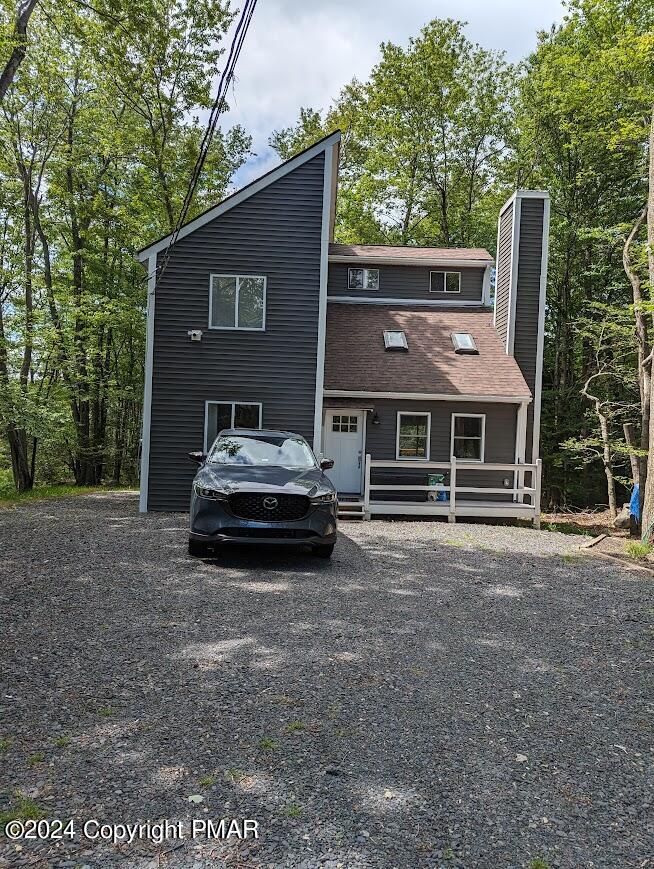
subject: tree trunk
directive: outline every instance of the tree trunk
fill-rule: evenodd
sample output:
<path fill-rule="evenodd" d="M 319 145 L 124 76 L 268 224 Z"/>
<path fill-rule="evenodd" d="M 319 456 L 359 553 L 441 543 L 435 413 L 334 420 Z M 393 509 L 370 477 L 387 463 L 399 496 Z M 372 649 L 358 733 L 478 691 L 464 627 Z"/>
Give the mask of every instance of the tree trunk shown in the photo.
<path fill-rule="evenodd" d="M 613 520 L 617 517 L 616 500 L 615 479 L 613 473 L 611 455 L 611 444 L 607 417 L 602 411 L 600 403 L 596 401 L 596 412 L 598 417 L 603 447 L 603 463 L 607 484 L 608 502 L 611 519 Z"/>
<path fill-rule="evenodd" d="M 636 437 L 635 435 L 634 426 L 632 423 L 623 423 L 623 429 L 626 443 L 630 449 L 635 450 L 637 449 Z M 632 481 L 634 485 L 639 484 L 640 478 L 640 465 L 638 456 L 632 453 L 630 456 L 630 461 L 632 473 Z"/>
<path fill-rule="evenodd" d="M 635 460 L 638 466 L 638 473 L 633 474 L 634 480 L 640 482 L 639 493 L 641 512 L 644 496 L 644 492 L 647 475 L 647 452 L 649 445 L 649 429 L 651 378 L 651 364 L 647 320 L 642 304 L 643 300 L 640 276 L 634 269 L 631 261 L 630 248 L 647 216 L 648 206 L 644 207 L 636 220 L 625 242 L 623 250 L 623 267 L 632 287 L 632 294 L 634 305 L 635 328 L 638 356 L 638 376 L 641 412 L 641 429 L 640 448 L 644 455 L 637 457 L 632 456 L 632 467 Z M 633 437 L 633 425 L 631 429 Z"/>
<path fill-rule="evenodd" d="M 647 467 L 647 477 L 645 482 L 642 521 L 642 541 L 649 543 L 653 542 L 654 526 L 654 420 L 653 416 L 654 404 L 651 399 L 651 387 L 652 381 L 650 377 L 650 400 L 649 437 Z M 650 293 L 654 292 L 654 104 L 652 108 L 650 127 L 649 147 L 648 199 L 647 204 L 647 236 L 648 244 L 647 249 L 648 271 L 650 286 Z"/>
<path fill-rule="evenodd" d="M 16 73 L 26 54 L 27 44 L 27 28 L 29 20 L 38 0 L 23 0 L 18 9 L 14 29 L 13 37 L 15 44 L 11 54 L 0 76 L 0 104 L 4 99 L 5 95 L 14 78 Z"/>

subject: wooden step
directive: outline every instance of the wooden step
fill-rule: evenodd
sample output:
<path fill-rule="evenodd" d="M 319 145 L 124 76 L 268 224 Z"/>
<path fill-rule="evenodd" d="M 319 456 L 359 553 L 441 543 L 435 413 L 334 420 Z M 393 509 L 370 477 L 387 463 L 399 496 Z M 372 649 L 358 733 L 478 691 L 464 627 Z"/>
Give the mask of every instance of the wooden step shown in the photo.
<path fill-rule="evenodd" d="M 363 518 L 365 512 L 364 501 L 339 501 L 338 508 L 338 516 L 340 517 Z"/>

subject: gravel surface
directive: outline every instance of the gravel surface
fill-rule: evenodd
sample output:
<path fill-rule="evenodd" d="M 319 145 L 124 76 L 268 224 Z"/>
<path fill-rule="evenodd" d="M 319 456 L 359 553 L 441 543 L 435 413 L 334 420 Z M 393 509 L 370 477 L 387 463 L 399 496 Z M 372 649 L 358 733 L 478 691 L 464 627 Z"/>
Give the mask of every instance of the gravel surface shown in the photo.
<path fill-rule="evenodd" d="M 520 528 L 431 522 L 344 522 L 332 563 L 301 553 L 232 549 L 218 559 L 196 560 L 186 556 L 185 515 L 138 515 L 135 495 L 115 492 L 0 510 L 1 623 L 0 810 L 40 810 L 48 817 L 119 821 L 256 818 L 262 838 L 221 842 L 201 838 L 116 845 L 92 843 L 77 834 L 73 841 L 0 843 L 0 864 L 45 866 L 436 867 L 651 867 L 651 793 L 646 775 L 652 737 L 646 704 L 653 660 L 647 622 L 651 612 L 652 578 L 577 552 L 580 538 Z"/>

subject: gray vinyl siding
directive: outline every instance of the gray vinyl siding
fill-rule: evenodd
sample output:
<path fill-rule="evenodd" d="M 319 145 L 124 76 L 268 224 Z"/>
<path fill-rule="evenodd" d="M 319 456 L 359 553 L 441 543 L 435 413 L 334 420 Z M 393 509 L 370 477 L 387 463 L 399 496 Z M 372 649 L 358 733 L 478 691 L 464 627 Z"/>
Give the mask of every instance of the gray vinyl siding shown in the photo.
<path fill-rule="evenodd" d="M 257 402 L 263 403 L 262 426 L 293 430 L 313 440 L 319 297 L 324 152 L 185 237 L 174 246 L 156 293 L 148 510 L 187 510 L 194 470 L 186 452 L 203 448 L 205 400 Z M 218 273 L 263 275 L 267 277 L 265 331 L 223 331 L 208 329 L 210 275 Z M 190 342 L 188 329 L 202 329 L 202 342 Z"/>
<path fill-rule="evenodd" d="M 502 214 L 499 221 L 495 295 L 495 326 L 504 345 L 506 345 L 508 331 L 510 296 L 513 217 L 514 203 L 511 203 Z"/>
<path fill-rule="evenodd" d="M 544 199 L 524 198 L 521 203 L 519 237 L 517 289 L 515 320 L 514 356 L 532 393 L 535 393 L 536 361 L 537 352 L 543 234 Z M 528 406 L 527 425 L 527 439 L 526 462 L 532 462 L 533 402 Z"/>
<path fill-rule="evenodd" d="M 517 404 L 451 402 L 443 401 L 423 402 L 389 399 L 374 399 L 374 408 L 379 417 L 379 425 L 374 425 L 368 417 L 366 452 L 371 454 L 372 459 L 396 461 L 397 412 L 427 412 L 431 414 L 430 461 L 450 462 L 451 419 L 453 413 L 486 414 L 485 439 L 485 462 L 513 463 L 515 459 L 515 441 Z M 427 485 L 427 473 L 439 473 L 432 470 L 373 469 L 371 482 L 375 484 L 404 485 Z M 475 471 L 457 472 L 458 485 L 475 486 L 502 487 L 504 477 L 512 477 L 511 473 Z M 424 500 L 421 492 L 393 493 L 380 490 L 373 493 L 373 500 Z M 474 500 L 504 500 L 504 495 L 487 496 L 470 494 L 462 494 L 460 498 Z M 512 500 L 508 492 L 505 500 Z M 445 481 L 449 484 L 449 473 Z"/>
<path fill-rule="evenodd" d="M 433 301 L 442 300 L 449 303 L 460 301 L 482 301 L 482 288 L 485 269 L 476 267 L 458 268 L 450 267 L 444 268 L 404 265 L 369 265 L 370 268 L 380 269 L 379 290 L 352 290 L 348 288 L 348 268 L 353 267 L 366 267 L 365 263 L 356 262 L 351 264 L 337 263 L 329 263 L 328 295 L 337 296 L 348 296 L 353 298 L 370 297 L 410 299 L 423 299 Z M 461 293 L 430 292 L 430 271 L 461 272 Z"/>

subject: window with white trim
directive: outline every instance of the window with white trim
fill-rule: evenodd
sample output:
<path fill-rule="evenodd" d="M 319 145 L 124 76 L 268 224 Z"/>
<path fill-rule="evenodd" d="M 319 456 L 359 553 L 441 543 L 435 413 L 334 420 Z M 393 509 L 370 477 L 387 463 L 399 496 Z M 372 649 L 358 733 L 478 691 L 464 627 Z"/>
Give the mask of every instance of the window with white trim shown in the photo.
<path fill-rule="evenodd" d="M 205 408 L 205 451 L 206 453 L 221 430 L 232 428 L 260 429 L 262 425 L 262 404 L 250 402 L 206 401 Z"/>
<path fill-rule="evenodd" d="M 209 328 L 220 329 L 265 330 L 266 277 L 258 275 L 223 275 L 211 274 L 209 310 Z"/>
<path fill-rule="evenodd" d="M 426 413 L 397 412 L 396 460 L 429 460 L 429 450 L 431 415 Z"/>
<path fill-rule="evenodd" d="M 461 293 L 461 272 L 441 271 L 430 271 L 430 292 L 441 292 L 450 294 Z"/>
<path fill-rule="evenodd" d="M 463 414 L 453 413 L 452 417 L 451 436 L 451 455 L 462 460 L 483 462 L 485 449 L 485 414 Z"/>
<path fill-rule="evenodd" d="M 348 268 L 348 289 L 362 289 L 379 290 L 379 269 L 357 268 Z"/>

